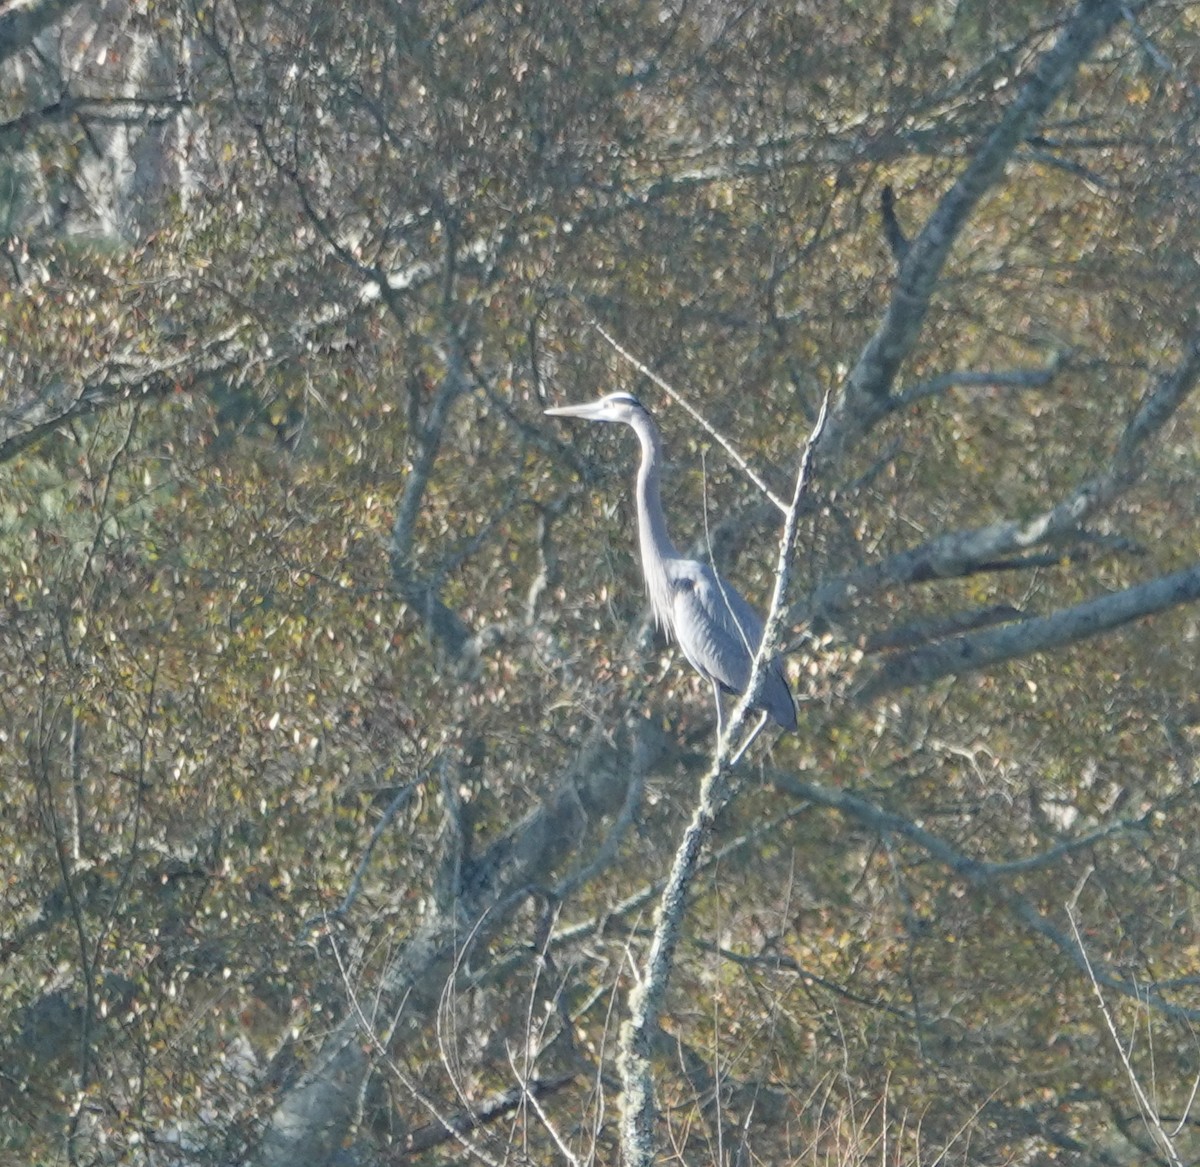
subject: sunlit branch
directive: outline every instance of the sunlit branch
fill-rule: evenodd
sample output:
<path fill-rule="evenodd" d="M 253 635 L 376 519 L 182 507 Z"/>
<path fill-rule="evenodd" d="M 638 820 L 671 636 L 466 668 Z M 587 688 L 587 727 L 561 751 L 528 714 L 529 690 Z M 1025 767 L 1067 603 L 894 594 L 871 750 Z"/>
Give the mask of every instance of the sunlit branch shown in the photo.
<path fill-rule="evenodd" d="M 775 506 L 783 514 L 788 514 L 788 504 L 773 492 L 768 485 L 747 462 L 728 439 L 714 426 L 681 394 L 660 376 L 631 353 L 601 325 L 593 319 L 592 326 L 600 335 L 620 356 L 665 393 L 673 401 L 680 406 L 712 437 L 719 443 L 738 467 Z"/>
<path fill-rule="evenodd" d="M 827 437 L 836 448 L 862 435 L 892 409 L 891 387 L 920 332 L 937 282 L 955 241 L 982 197 L 998 181 L 1014 151 L 1038 123 L 1103 37 L 1121 20 L 1126 7 L 1116 0 L 1084 0 L 1075 10 L 1056 43 L 1042 55 L 1032 73 L 1023 80 L 1018 95 L 908 247 L 883 319 L 845 380 Z"/>
<path fill-rule="evenodd" d="M 1104 633 L 1143 617 L 1200 599 L 1200 563 L 1136 586 L 1039 617 L 928 646 L 889 661 L 854 692 L 856 702 L 866 705 L 888 692 L 919 685 L 926 686 L 942 678 L 970 673 L 1010 660 L 1061 647 Z"/>
<path fill-rule="evenodd" d="M 1072 937 L 1099 1003 L 1099 1007 L 1137 1102 L 1143 1120 L 1154 1134 L 1159 1147 L 1166 1155 L 1173 1167 L 1183 1167 L 1183 1161 L 1171 1137 L 1164 1128 L 1158 1111 L 1147 1096 L 1129 1059 L 1123 1039 L 1118 1033 L 1110 1010 L 1104 997 L 1100 983 L 1083 942 L 1075 915 L 1073 902 L 1066 905 L 1071 927 Z"/>
<path fill-rule="evenodd" d="M 651 1057 L 687 905 L 687 899 L 701 853 L 717 817 L 729 800 L 729 772 L 741 754 L 732 751 L 764 684 L 767 666 L 777 651 L 801 501 L 809 487 L 813 453 L 827 423 L 829 397 L 827 393 L 815 425 L 802 452 L 780 542 L 773 596 L 748 686 L 719 741 L 713 764 L 702 783 L 697 804 L 676 854 L 657 910 L 651 946 L 640 979 L 630 995 L 630 1017 L 622 1028 L 618 1064 L 622 1085 L 621 1144 L 626 1167 L 650 1167 L 656 1156 L 654 1136 L 657 1112 L 654 1096 Z"/>
<path fill-rule="evenodd" d="M 1160 433 L 1200 382 L 1200 329 L 1191 336 L 1181 359 L 1173 368 L 1159 376 L 1143 398 L 1118 440 L 1109 464 L 1052 507 L 1026 520 L 1001 520 L 982 527 L 943 534 L 920 545 L 826 581 L 815 592 L 807 609 L 793 611 L 794 623 L 808 617 L 838 611 L 854 601 L 897 587 L 932 580 L 958 578 L 977 572 L 985 564 L 990 569 L 1007 557 L 1040 545 L 1079 537 L 1080 523 L 1109 504 L 1143 476 L 1149 464 L 1145 447 Z"/>

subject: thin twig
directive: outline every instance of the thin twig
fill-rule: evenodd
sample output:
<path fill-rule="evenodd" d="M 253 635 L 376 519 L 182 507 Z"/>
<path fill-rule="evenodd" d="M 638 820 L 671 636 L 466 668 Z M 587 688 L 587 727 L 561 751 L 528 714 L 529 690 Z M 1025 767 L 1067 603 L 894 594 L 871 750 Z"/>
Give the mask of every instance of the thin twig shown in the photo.
<path fill-rule="evenodd" d="M 518 1081 L 521 1092 L 521 1103 L 528 1102 L 535 1112 L 544 1128 L 556 1145 L 570 1167 L 584 1167 L 581 1161 L 571 1150 L 565 1139 L 556 1127 L 540 1103 L 536 1087 L 536 1080 L 532 1079 L 518 1070 L 510 1050 L 509 1053 L 509 1064 Z M 574 1081 L 572 1076 L 566 1081 Z"/>
<path fill-rule="evenodd" d="M 499 1161 L 488 1155 L 481 1145 L 467 1137 L 467 1132 L 477 1123 L 465 1123 L 455 1116 L 448 1114 L 421 1089 L 415 1080 L 411 1079 L 389 1052 L 377 1033 L 374 1024 L 367 1016 L 351 981 L 349 970 L 339 949 L 335 943 L 333 950 L 351 1011 L 359 1030 L 376 1055 L 396 1077 L 415 1100 L 421 1104 L 432 1117 L 465 1151 L 490 1167 L 500 1167 Z"/>
<path fill-rule="evenodd" d="M 1182 1161 L 1170 1137 L 1163 1127 L 1156 1109 L 1146 1095 L 1117 1032 L 1116 1027 L 1100 986 L 1092 970 L 1090 960 L 1080 934 L 1073 905 L 1069 902 L 1065 906 L 1076 944 L 1099 1004 L 1100 1010 L 1118 1053 L 1144 1121 L 1154 1134 L 1174 1167 L 1183 1167 Z"/>
<path fill-rule="evenodd" d="M 791 556 L 798 524 L 802 499 L 809 486 L 814 452 L 824 433 L 829 414 L 831 394 L 828 390 L 823 398 L 817 419 L 803 449 L 796 477 L 792 500 L 786 511 L 785 527 L 780 543 L 773 593 L 763 635 L 753 664 L 750 682 L 743 698 L 735 711 L 734 722 L 740 725 L 749 709 L 758 704 L 767 676 L 767 666 L 778 650 L 786 614 L 784 601 L 790 576 Z"/>
<path fill-rule="evenodd" d="M 593 319 L 590 323 L 600 335 L 620 356 L 651 381 L 681 407 L 711 436 L 722 446 L 739 468 L 784 516 L 788 515 L 788 506 L 768 485 L 740 454 L 728 439 L 723 436 L 712 424 L 673 387 L 619 343 L 603 326 Z"/>

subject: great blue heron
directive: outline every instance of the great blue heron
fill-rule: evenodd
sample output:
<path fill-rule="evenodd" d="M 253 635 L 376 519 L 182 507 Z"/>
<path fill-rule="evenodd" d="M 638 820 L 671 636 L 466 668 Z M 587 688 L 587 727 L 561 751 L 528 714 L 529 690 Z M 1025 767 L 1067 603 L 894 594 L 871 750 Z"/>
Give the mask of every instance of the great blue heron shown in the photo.
<path fill-rule="evenodd" d="M 625 424 L 633 429 L 641 445 L 641 461 L 635 485 L 641 560 L 646 587 L 657 623 L 676 640 L 688 661 L 712 686 L 717 714 L 718 738 L 724 726 L 720 692 L 744 693 L 749 683 L 753 660 L 763 636 L 763 623 L 741 594 L 708 564 L 681 556 L 668 534 L 660 493 L 661 441 L 657 424 L 639 400 L 627 392 L 614 392 L 592 403 L 548 409 L 546 414 Z M 778 656 L 769 662 L 765 682 L 757 707 L 787 731 L 797 726 L 795 706 Z"/>

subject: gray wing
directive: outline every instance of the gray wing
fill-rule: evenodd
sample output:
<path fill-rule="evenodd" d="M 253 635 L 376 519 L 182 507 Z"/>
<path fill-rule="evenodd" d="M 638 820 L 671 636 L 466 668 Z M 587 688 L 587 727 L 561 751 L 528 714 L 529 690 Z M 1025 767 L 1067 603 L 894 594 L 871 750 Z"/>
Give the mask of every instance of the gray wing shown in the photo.
<path fill-rule="evenodd" d="M 763 636 L 763 624 L 757 613 L 731 584 L 717 575 L 709 565 L 697 561 L 680 559 L 668 562 L 667 573 L 672 592 L 673 625 L 676 638 L 688 662 L 703 676 L 718 683 L 726 691 L 742 694 L 748 686 L 753 658 Z M 796 723 L 794 706 L 779 659 L 775 658 L 770 665 L 760 705 L 784 728 L 793 729 Z"/>

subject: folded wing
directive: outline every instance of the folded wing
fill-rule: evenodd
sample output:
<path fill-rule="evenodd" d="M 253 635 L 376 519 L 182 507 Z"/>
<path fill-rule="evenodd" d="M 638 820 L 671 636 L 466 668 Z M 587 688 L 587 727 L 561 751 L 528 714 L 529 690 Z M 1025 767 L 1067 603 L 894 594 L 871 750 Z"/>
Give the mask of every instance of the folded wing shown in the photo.
<path fill-rule="evenodd" d="M 732 585 L 719 577 L 709 565 L 694 560 L 674 559 L 666 567 L 672 594 L 672 624 L 676 639 L 689 663 L 702 675 L 718 684 L 726 691 L 738 694 L 744 693 L 748 687 L 754 656 L 762 639 L 763 625 L 756 612 Z M 795 709 L 779 657 L 775 657 L 768 665 L 766 681 L 759 704 L 782 728 L 793 730 L 796 726 Z"/>

